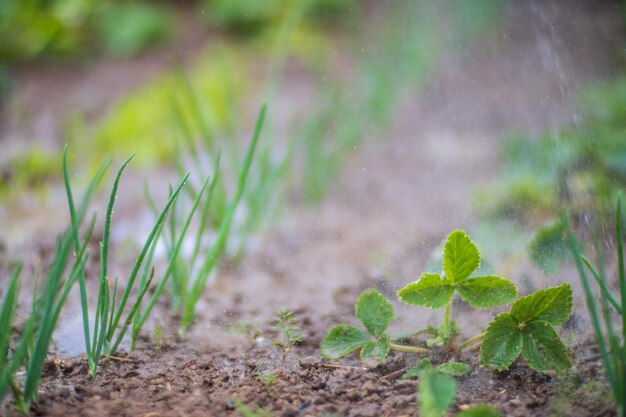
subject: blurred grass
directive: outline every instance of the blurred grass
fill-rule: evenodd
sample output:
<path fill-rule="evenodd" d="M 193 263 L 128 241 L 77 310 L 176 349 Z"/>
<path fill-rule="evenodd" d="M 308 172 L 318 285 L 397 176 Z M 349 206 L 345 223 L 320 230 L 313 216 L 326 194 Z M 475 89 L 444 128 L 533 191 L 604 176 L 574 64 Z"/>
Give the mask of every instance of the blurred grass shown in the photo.
<path fill-rule="evenodd" d="M 366 138 L 378 135 L 389 125 L 397 100 L 424 82 L 443 54 L 494 28 L 504 3 L 487 0 L 473 1 L 471 7 L 459 0 L 437 3 L 394 0 L 380 10 L 376 20 L 368 18 L 361 4 L 352 0 L 299 1 L 275 0 L 264 2 L 225 2 L 214 0 L 197 4 L 213 23 L 220 21 L 231 31 L 229 20 L 248 15 L 253 8 L 268 8 L 262 30 L 254 38 L 221 40 L 200 53 L 187 72 L 196 102 L 180 99 L 180 81 L 174 73 L 166 73 L 146 82 L 119 100 L 93 126 L 77 111 L 67 117 L 64 133 L 84 164 L 94 171 L 103 154 L 121 158 L 138 150 L 136 165 L 174 164 L 182 134 L 194 138 L 206 137 L 208 132 L 224 148 L 226 165 L 238 166 L 240 157 L 235 141 L 241 125 L 242 99 L 258 92 L 265 86 L 266 94 L 273 95 L 279 90 L 286 60 L 299 63 L 304 76 L 315 78 L 318 96 L 298 120 L 288 121 L 287 141 L 274 141 L 271 132 L 268 146 L 259 152 L 260 163 L 268 174 L 264 176 L 285 183 L 299 182 L 303 199 L 312 203 L 321 200 L 341 168 L 345 159 Z M 92 26 L 101 42 L 109 46 L 111 53 L 134 54 L 147 42 L 165 36 L 165 15 L 161 3 L 120 3 L 110 0 L 94 5 L 84 0 L 73 4 L 73 21 Z M 56 170 L 51 169 L 41 175 L 22 161 L 14 161 L 0 180 L 1 195 L 9 196 L 8 188 L 19 189 Z M 339 74 L 347 59 L 356 71 L 348 79 Z M 297 172 L 290 170 L 290 161 L 292 154 L 304 167 Z M 258 68 L 267 65 L 266 79 L 258 79 Z M 12 14 L 25 7 L 8 0 Z M 61 6 L 70 0 L 53 0 L 46 8 Z M 37 151 L 21 159 L 41 159 Z M 249 203 L 263 206 L 260 197 Z M 57 155 L 49 155 L 47 160 L 58 160 Z M 368 32 L 362 31 L 362 24 L 368 24 Z M 272 113 L 267 128 L 272 130 Z M 330 29 L 319 23 L 336 25 Z M 190 131 L 181 133 L 181 125 Z M 335 54 L 339 48 L 344 55 Z M 15 183 L 9 180 L 23 178 Z"/>
<path fill-rule="evenodd" d="M 246 37 L 257 35 L 273 26 L 279 25 L 296 1 L 290 0 L 240 0 L 236 1 L 228 0 L 203 0 L 201 5 L 207 20 L 214 25 L 236 35 Z M 361 6 L 358 0 L 306 0 L 301 2 L 304 8 L 304 17 L 312 23 L 336 23 L 344 25 L 346 20 L 356 17 Z"/>
<path fill-rule="evenodd" d="M 129 3 L 117 0 L 3 0 L 0 4 L 0 61 L 7 63 L 23 61 L 30 61 L 40 58 L 56 58 L 87 54 L 97 51 L 116 54 L 131 55 L 169 36 L 173 28 L 173 21 L 166 6 L 162 3 L 145 1 Z"/>

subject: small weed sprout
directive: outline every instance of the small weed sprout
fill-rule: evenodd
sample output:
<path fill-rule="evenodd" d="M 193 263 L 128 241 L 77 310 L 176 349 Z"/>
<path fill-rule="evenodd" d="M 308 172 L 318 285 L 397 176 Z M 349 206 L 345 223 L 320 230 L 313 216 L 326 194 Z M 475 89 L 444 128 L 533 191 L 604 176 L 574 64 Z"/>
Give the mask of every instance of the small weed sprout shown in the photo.
<path fill-rule="evenodd" d="M 155 326 L 152 332 L 152 336 L 154 344 L 157 350 L 161 350 L 163 347 L 167 342 L 167 338 L 165 335 L 165 330 L 163 326 L 159 325 Z"/>
<path fill-rule="evenodd" d="M 266 386 L 269 386 L 276 382 L 276 375 L 273 371 L 265 369 L 265 365 L 262 361 L 258 361 L 256 365 L 254 372 L 257 379 Z"/>
<path fill-rule="evenodd" d="M 293 347 L 304 340 L 304 336 L 300 328 L 296 322 L 294 313 L 284 309 L 279 311 L 274 319 L 274 324 L 273 328 L 279 333 L 280 340 L 273 341 L 273 345 L 278 347 L 280 349 L 282 356 L 282 360 L 285 361 L 286 357 Z"/>

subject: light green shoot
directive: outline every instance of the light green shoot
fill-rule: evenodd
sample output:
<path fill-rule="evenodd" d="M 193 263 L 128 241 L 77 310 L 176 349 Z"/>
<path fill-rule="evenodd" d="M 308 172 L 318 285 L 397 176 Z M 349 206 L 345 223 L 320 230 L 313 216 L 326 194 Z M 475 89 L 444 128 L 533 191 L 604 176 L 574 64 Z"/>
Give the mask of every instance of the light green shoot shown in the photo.
<path fill-rule="evenodd" d="M 199 270 L 184 301 L 183 314 L 181 321 L 181 330 L 184 334 L 192 323 L 194 317 L 196 304 L 197 304 L 209 278 L 211 272 L 215 266 L 226 243 L 233 219 L 244 191 L 257 144 L 261 133 L 266 112 L 266 106 L 263 105 L 260 112 L 252 139 L 247 152 L 245 160 L 240 173 L 235 194 L 230 203 L 226 216 L 222 222 L 216 238 L 208 254 L 200 266 Z"/>
<path fill-rule="evenodd" d="M 107 208 L 103 233 L 103 239 L 100 245 L 100 269 L 98 293 L 93 326 L 89 326 L 88 302 L 86 289 L 84 283 L 84 276 L 78 276 L 81 283 L 81 301 L 86 351 L 90 374 L 95 376 L 100 358 L 115 353 L 133 320 L 148 289 L 154 276 L 154 269 L 147 278 L 143 276 L 134 301 L 129 299 L 143 262 L 146 258 L 150 259 L 152 255 L 151 247 L 156 244 L 157 238 L 170 208 L 186 182 L 188 175 L 183 179 L 169 198 L 159 215 L 137 258 L 125 284 L 121 298 L 117 298 L 118 279 L 111 280 L 108 274 L 110 236 L 114 205 L 117 196 L 117 192 L 122 174 L 132 158 L 132 155 L 122 165 L 115 176 Z M 72 226 L 74 231 L 71 237 L 76 248 L 78 240 L 79 219 L 76 213 L 67 167 L 67 148 L 64 153 L 63 166 L 65 183 Z M 122 317 L 126 312 L 126 318 L 122 322 Z M 89 189 L 86 195 L 91 195 Z M 148 270 L 144 265 L 144 272 Z M 130 308 L 126 308 L 130 301 Z M 93 328 L 93 335 L 89 330 Z"/>
<path fill-rule="evenodd" d="M 273 345 L 279 348 L 281 352 L 283 362 L 294 346 L 304 340 L 304 336 L 300 328 L 296 322 L 294 313 L 284 309 L 279 311 L 274 319 L 274 328 L 279 334 L 279 340 L 273 341 Z"/>
<path fill-rule="evenodd" d="M 21 263 L 14 267 L 0 310 L 0 394 L 0 401 L 10 388 L 16 401 L 16 409 L 27 415 L 31 404 L 37 397 L 39 384 L 51 339 L 62 307 L 74 283 L 84 275 L 84 268 L 88 258 L 87 247 L 95 225 L 95 216 L 89 223 L 81 241 L 75 242 L 78 235 L 78 226 L 83 220 L 89 203 L 106 167 L 104 164 L 91 182 L 87 192 L 81 202 L 78 212 L 74 211 L 72 223 L 58 239 L 52 262 L 44 274 L 46 278 L 40 288 L 38 271 L 36 276 L 30 315 L 24 323 L 17 345 L 9 356 L 8 345 L 13 328 L 19 290 L 19 280 L 21 269 Z M 22 367 L 25 371 L 25 379 L 21 385 L 17 382 L 13 375 Z M 66 270 L 74 247 L 75 259 L 68 271 Z"/>

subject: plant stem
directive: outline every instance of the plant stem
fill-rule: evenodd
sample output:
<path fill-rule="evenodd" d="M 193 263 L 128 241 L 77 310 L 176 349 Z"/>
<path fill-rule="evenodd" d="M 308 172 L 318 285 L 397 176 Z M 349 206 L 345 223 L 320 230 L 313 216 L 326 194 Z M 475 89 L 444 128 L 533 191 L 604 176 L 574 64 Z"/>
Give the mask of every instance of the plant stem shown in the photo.
<path fill-rule="evenodd" d="M 430 351 L 429 349 L 412 346 L 401 345 L 397 344 L 391 343 L 390 348 L 400 351 L 406 352 L 417 353 L 429 353 Z"/>
<path fill-rule="evenodd" d="M 483 332 L 467 340 L 460 345 L 458 349 L 459 352 L 463 350 L 465 347 L 469 345 L 475 341 L 482 339 L 485 335 L 485 332 Z"/>
<path fill-rule="evenodd" d="M 449 323 L 450 319 L 450 311 L 452 299 L 446 305 L 444 315 L 444 323 Z"/>

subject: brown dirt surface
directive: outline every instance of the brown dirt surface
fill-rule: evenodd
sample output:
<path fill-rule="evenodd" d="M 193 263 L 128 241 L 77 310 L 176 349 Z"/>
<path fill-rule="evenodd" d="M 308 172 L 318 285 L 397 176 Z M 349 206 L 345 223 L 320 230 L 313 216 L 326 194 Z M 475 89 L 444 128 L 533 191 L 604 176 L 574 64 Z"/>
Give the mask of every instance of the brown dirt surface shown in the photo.
<path fill-rule="evenodd" d="M 237 416 L 233 401 L 238 400 L 253 408 L 260 407 L 276 416 L 416 416 L 416 381 L 399 380 L 398 373 L 418 360 L 416 355 L 395 352 L 377 369 L 365 369 L 353 356 L 337 362 L 322 361 L 318 348 L 325 332 L 339 322 L 353 322 L 352 304 L 362 290 L 373 286 L 392 298 L 398 288 L 417 277 L 435 248 L 451 229 L 468 227 L 476 217 L 471 204 L 474 188 L 495 181 L 498 164 L 498 140 L 509 131 L 536 132 L 576 121 L 574 95 L 583 84 L 609 75 L 611 56 L 622 32 L 617 3 L 583 4 L 571 8 L 569 2 L 510 2 L 498 32 L 447 58 L 422 92 L 405 96 L 384 139 L 368 143 L 351 157 L 327 200 L 314 209 L 292 206 L 279 229 L 265 235 L 256 250 L 237 267 L 223 271 L 202 299 L 198 319 L 187 340 L 166 333 L 161 341 L 142 340 L 140 350 L 103 361 L 95 380 L 88 375 L 84 358 L 51 359 L 47 365 L 33 416 Z M 519 360 L 507 372 L 495 373 L 479 368 L 475 351 L 458 358 L 475 366 L 471 375 L 459 379 L 459 392 L 453 411 L 477 403 L 490 403 L 507 416 L 612 416 L 597 354 L 587 335 L 583 305 L 578 298 L 576 314 L 563 332 L 575 366 L 565 375 L 535 373 Z M 242 319 L 258 319 L 271 340 L 270 320 L 278 307 L 293 309 L 307 339 L 283 360 L 268 340 L 259 344 L 223 335 L 227 325 Z M 398 316 L 392 332 L 435 323 L 439 313 L 394 304 Z M 453 308 L 466 338 L 488 323 L 491 313 L 473 312 L 460 303 Z M 169 329 L 171 322 L 162 308 L 153 321 Z M 258 371 L 276 376 L 272 384 L 263 384 Z M 513 279 L 534 274 L 527 264 Z M 556 280 L 575 282 L 573 277 L 557 276 Z M 8 405 L 0 411 L 10 416 Z M 282 100 L 290 103 L 289 91 Z"/>

